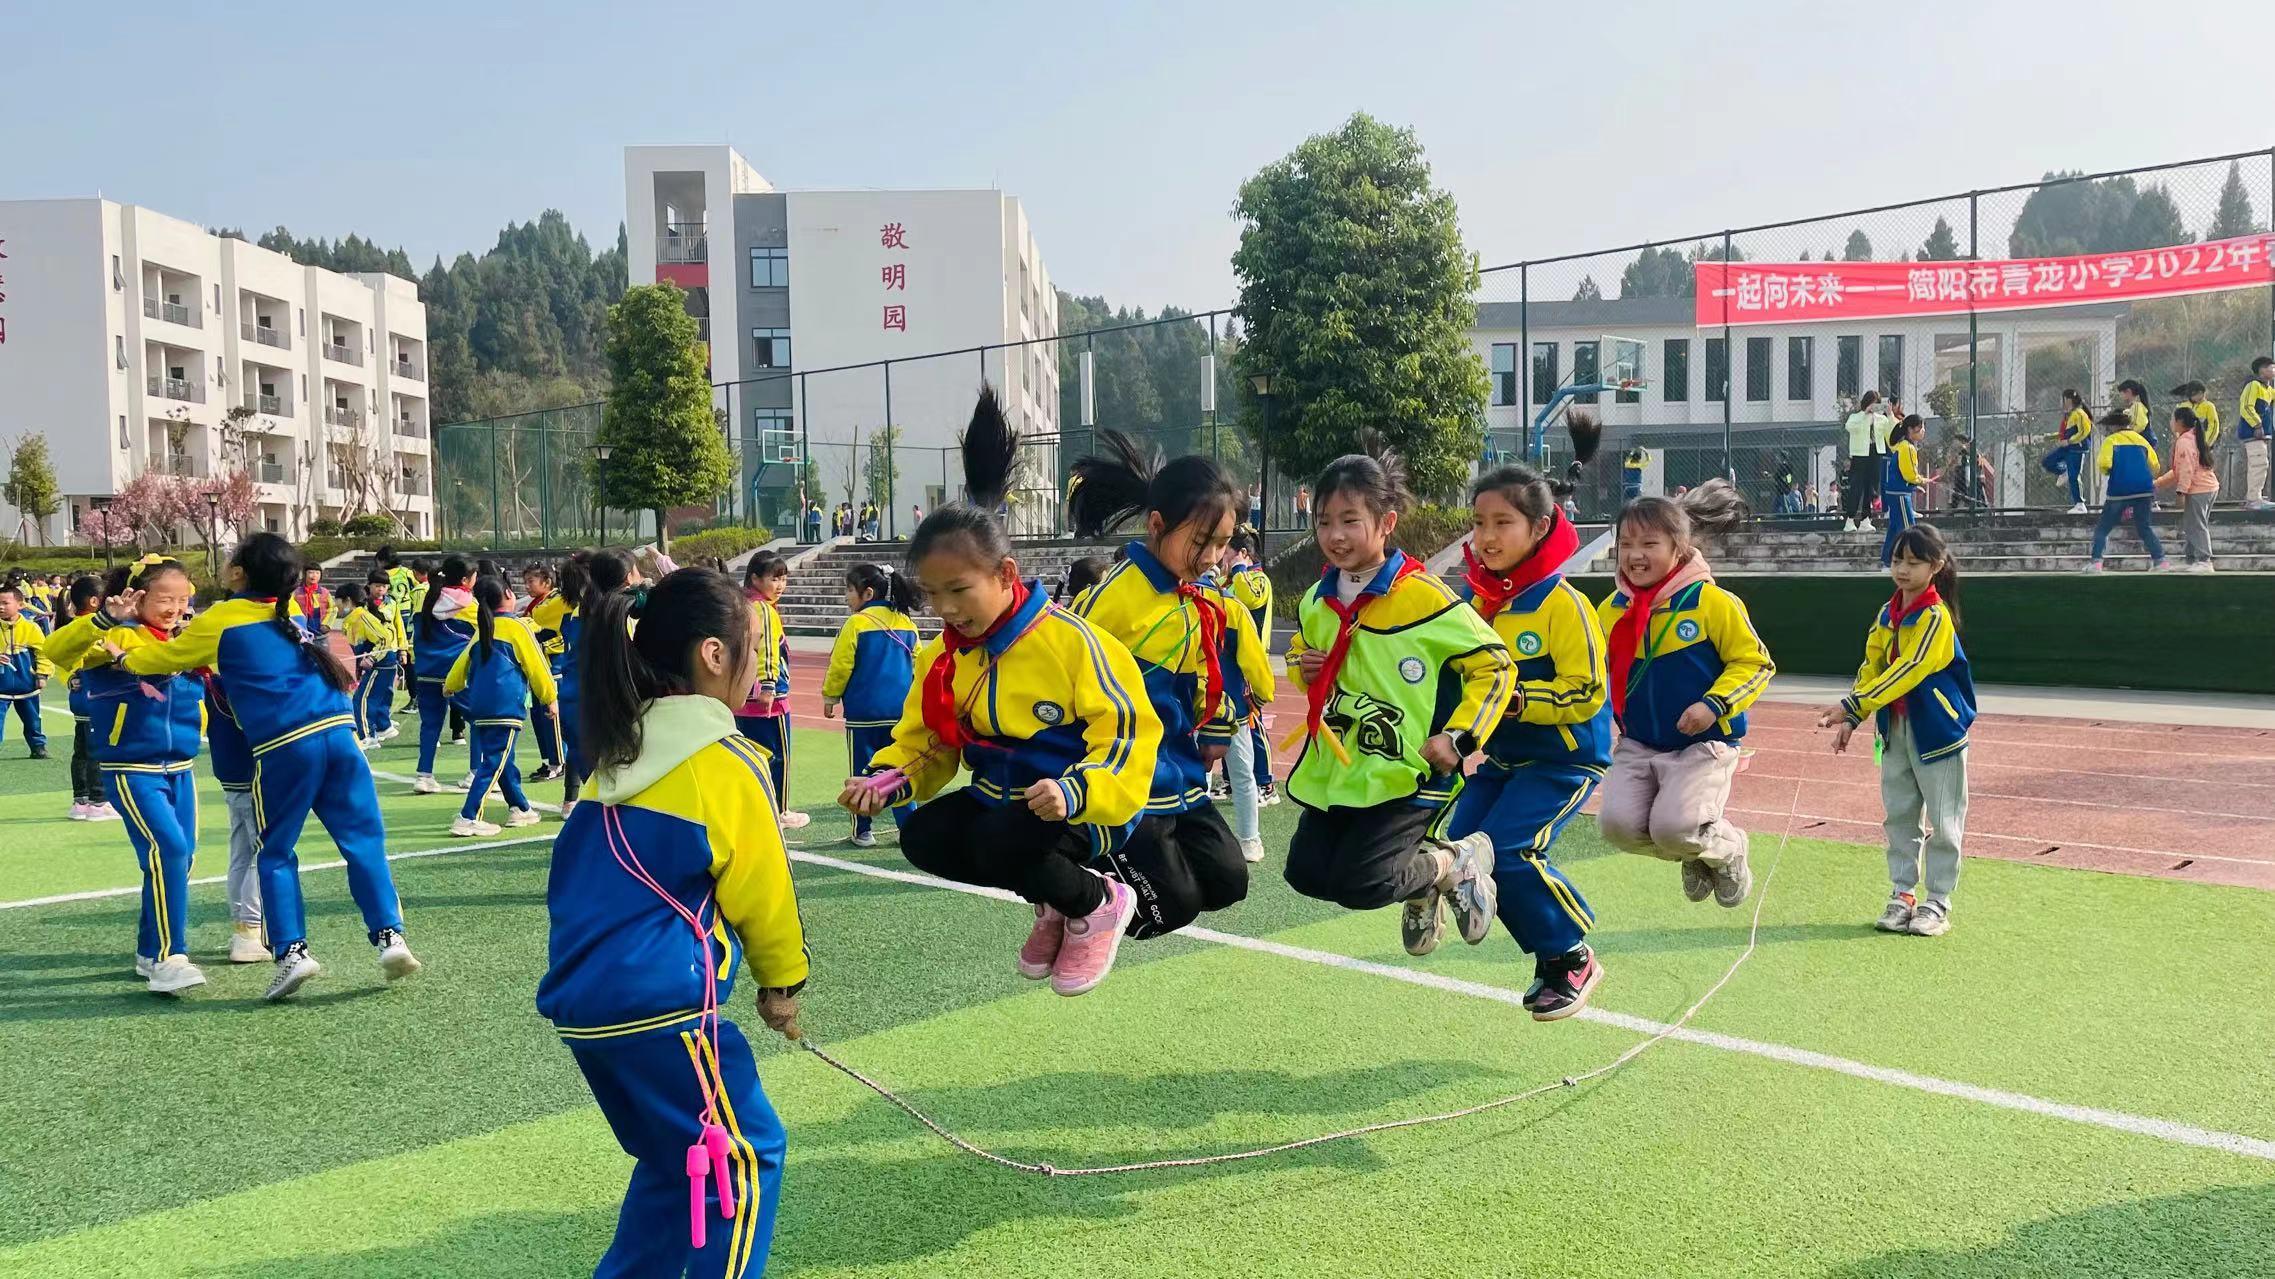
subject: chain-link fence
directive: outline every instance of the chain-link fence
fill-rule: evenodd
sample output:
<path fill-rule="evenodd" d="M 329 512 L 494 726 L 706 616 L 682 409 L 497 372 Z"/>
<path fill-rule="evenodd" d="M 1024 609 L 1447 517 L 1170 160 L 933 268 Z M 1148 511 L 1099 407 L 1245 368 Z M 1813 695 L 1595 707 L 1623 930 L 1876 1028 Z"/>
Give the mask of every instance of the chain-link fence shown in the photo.
<path fill-rule="evenodd" d="M 1605 427 L 1600 459 L 1581 475 L 1583 515 L 1605 516 L 1631 491 L 1669 493 L 1727 475 L 1764 515 L 1838 510 L 1850 470 L 1847 420 L 1868 391 L 1920 417 L 1928 510 L 2069 506 L 2067 480 L 2043 466 L 2072 390 L 2095 419 L 2130 402 L 2120 385 L 2140 387 L 2151 441 L 2169 453 L 2174 388 L 2197 381 L 2228 429 L 2216 452 L 2225 501 L 2240 495 L 2244 470 L 2233 427 L 2252 358 L 2275 352 L 2275 302 L 2265 233 L 2275 198 L 2274 150 L 1894 203 L 1862 191 L 1858 211 L 1509 264 L 1480 272 L 1471 344 L 1489 374 L 1484 461 L 1527 456 L 1560 468 L 1569 460 L 1564 414 L 1587 411 Z M 1232 364 L 1240 327 L 1232 312 L 1120 317 L 1071 298 L 1084 331 L 848 367 L 800 369 L 788 330 L 753 330 L 754 348 L 713 365 L 759 371 L 713 388 L 737 479 L 713 506 L 668 513 L 674 530 L 725 522 L 802 535 L 808 507 L 820 507 L 824 533 L 872 508 L 878 536 L 905 536 L 924 512 L 964 495 L 956 442 L 980 384 L 993 386 L 1027 443 L 1007 514 L 1020 536 L 1062 535 L 1068 469 L 1108 427 L 1130 432 L 1165 454 L 1215 455 L 1251 493 L 1267 528 L 1290 532 L 1305 523 L 1304 481 L 1271 466 L 1267 401 L 1237 383 Z M 593 491 L 598 404 L 439 428 L 436 497 L 447 539 L 502 544 L 565 543 L 600 536 Z M 653 515 L 609 512 L 611 540 L 653 536 Z"/>

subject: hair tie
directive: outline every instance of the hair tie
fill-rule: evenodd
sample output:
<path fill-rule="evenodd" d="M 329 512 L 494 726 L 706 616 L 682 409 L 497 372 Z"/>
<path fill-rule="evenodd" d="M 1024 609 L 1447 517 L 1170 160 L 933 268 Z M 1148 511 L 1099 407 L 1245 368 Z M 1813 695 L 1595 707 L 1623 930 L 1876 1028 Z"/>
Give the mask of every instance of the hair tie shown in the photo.
<path fill-rule="evenodd" d="M 647 587 L 635 588 L 628 592 L 631 599 L 628 614 L 631 618 L 636 620 L 642 617 L 649 597 Z"/>

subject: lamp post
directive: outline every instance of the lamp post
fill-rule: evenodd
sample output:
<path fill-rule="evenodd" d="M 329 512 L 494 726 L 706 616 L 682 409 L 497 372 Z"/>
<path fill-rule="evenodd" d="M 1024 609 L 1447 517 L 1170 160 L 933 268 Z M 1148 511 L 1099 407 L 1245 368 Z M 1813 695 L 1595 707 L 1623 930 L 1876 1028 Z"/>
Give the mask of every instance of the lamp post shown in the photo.
<path fill-rule="evenodd" d="M 1273 380 L 1270 374 L 1255 374 L 1251 379 L 1252 388 L 1262 404 L 1262 422 L 1259 438 L 1259 496 L 1261 512 L 1258 530 L 1258 558 L 1261 563 L 1269 564 L 1268 530 L 1270 511 L 1270 436 L 1273 424 Z"/>
<path fill-rule="evenodd" d="M 209 492 L 204 495 L 204 500 L 208 513 L 208 576 L 218 583 L 219 575 L 216 562 L 218 558 L 218 497 L 215 493 Z"/>
<path fill-rule="evenodd" d="M 93 495 L 88 498 L 91 510 L 102 516 L 100 531 L 105 551 L 106 574 L 113 566 L 113 532 L 110 519 L 107 513 L 113 501 L 110 495 Z"/>
<path fill-rule="evenodd" d="M 606 444 L 593 444 L 591 451 L 596 462 L 597 474 L 595 494 L 596 518 L 599 528 L 598 544 L 605 545 L 607 541 L 606 516 L 606 464 L 611 455 L 612 447 Z"/>

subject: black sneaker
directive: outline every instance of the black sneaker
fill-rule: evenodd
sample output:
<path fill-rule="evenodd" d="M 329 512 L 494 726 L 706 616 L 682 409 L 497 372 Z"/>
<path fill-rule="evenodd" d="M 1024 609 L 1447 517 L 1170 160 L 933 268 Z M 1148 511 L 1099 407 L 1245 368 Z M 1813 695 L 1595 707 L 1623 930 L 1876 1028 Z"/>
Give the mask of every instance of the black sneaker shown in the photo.
<path fill-rule="evenodd" d="M 1590 949 L 1584 945 L 1568 955 L 1538 963 L 1540 980 L 1528 994 L 1526 1004 L 1536 1021 L 1553 1021 L 1571 1016 L 1583 1009 L 1606 971 Z"/>
<path fill-rule="evenodd" d="M 530 774 L 528 780 L 532 782 L 547 782 L 559 779 L 562 775 L 564 770 L 561 764 L 545 764 Z"/>
<path fill-rule="evenodd" d="M 51 758 L 47 750 L 43 747 L 35 747 L 31 749 L 29 758 L 33 760 L 47 760 Z"/>

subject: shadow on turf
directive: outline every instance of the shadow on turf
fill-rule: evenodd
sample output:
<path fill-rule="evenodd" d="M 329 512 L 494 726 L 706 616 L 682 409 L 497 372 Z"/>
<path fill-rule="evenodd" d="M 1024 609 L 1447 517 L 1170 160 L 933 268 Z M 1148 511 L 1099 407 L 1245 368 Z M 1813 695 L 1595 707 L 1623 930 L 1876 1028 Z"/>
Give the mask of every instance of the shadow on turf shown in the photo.
<path fill-rule="evenodd" d="M 2129 1201 L 2019 1225 L 2003 1240 L 1980 1248 L 1944 1250 L 1928 1247 L 1891 1252 L 1824 1273 L 1826 1279 L 2013 1279 L 2018 1276 L 2062 1276 L 2066 1279 L 2236 1279 L 2275 1275 L 2275 1183 Z"/>
<path fill-rule="evenodd" d="M 109 978 L 97 973 L 86 980 L 101 979 L 115 981 L 121 988 L 115 993 L 78 993 L 62 999 L 26 1001 L 12 997 L 0 1009 L 0 1026 L 16 1022 L 92 1020 L 155 1016 L 175 1016 L 221 1013 L 241 1014 L 281 1007 L 257 996 L 220 997 L 203 990 L 176 996 L 151 995 L 128 973 Z M 283 1007 L 318 1007 L 351 1002 L 387 992 L 386 986 L 367 985 L 296 996 Z M 78 984 L 82 979 L 71 978 L 9 986 Z"/>

